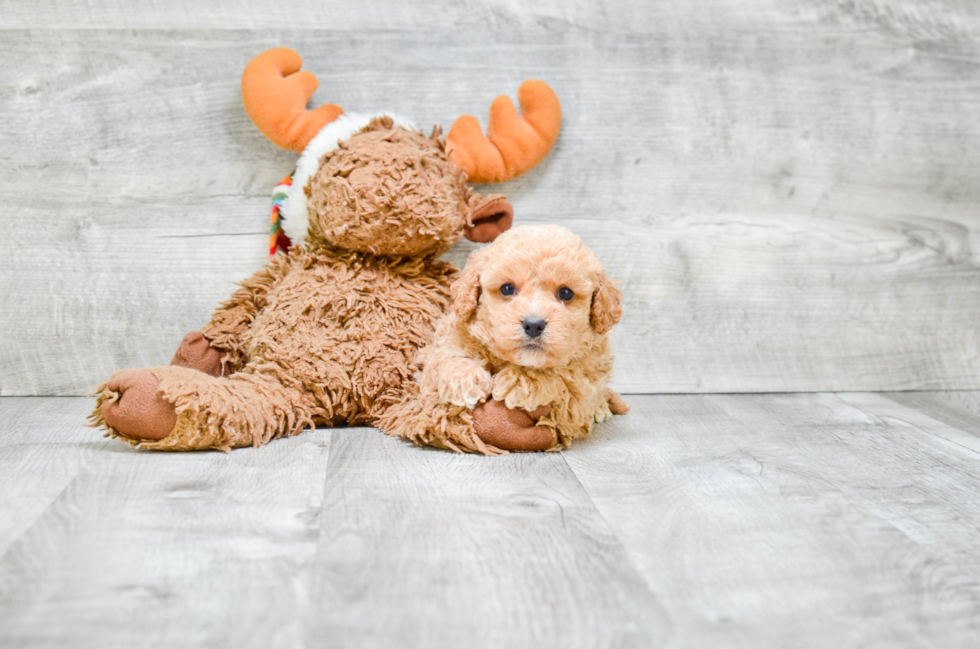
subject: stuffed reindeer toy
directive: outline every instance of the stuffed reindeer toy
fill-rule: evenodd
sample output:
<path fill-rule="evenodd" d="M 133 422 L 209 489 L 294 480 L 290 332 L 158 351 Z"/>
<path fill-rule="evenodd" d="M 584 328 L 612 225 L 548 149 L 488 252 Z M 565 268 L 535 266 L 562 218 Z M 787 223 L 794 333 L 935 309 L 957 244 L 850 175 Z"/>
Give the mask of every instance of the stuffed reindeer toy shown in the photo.
<path fill-rule="evenodd" d="M 543 81 L 524 81 L 519 90 L 520 115 L 506 96 L 492 103 L 486 137 L 473 116 L 459 117 L 444 140 L 438 127 L 428 137 L 399 116 L 346 114 L 333 104 L 305 110 L 318 82 L 311 72 L 300 72 L 302 58 L 290 49 L 280 48 L 261 53 L 246 66 L 242 80 L 243 101 L 250 118 L 272 142 L 301 154 L 295 173 L 275 190 L 273 247 L 281 251 L 215 311 L 208 325 L 185 337 L 169 366 L 119 371 L 99 387 L 91 424 L 126 442 L 149 449 L 180 450 L 257 446 L 315 425 L 374 425 L 387 406 L 402 401 L 403 386 L 411 383 L 416 352 L 432 340 L 436 323 L 450 308 L 450 286 L 458 270 L 437 258 L 461 237 L 488 243 L 512 224 L 512 208 L 502 195 L 479 196 L 466 183 L 504 182 L 531 169 L 545 157 L 558 137 L 561 115 L 558 98 Z M 513 428 L 515 424 L 491 417 L 486 428 Z"/>

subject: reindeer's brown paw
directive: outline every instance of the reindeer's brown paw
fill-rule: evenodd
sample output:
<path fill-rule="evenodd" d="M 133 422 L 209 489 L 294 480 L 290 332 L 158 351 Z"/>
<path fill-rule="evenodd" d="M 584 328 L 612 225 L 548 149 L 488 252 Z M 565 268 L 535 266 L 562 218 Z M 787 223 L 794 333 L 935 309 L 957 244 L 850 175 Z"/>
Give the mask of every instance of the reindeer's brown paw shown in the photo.
<path fill-rule="evenodd" d="M 486 443 L 504 450 L 527 451 L 542 451 L 556 446 L 558 442 L 555 432 L 548 428 L 536 425 L 539 420 L 550 412 L 550 406 L 542 406 L 530 413 L 521 409 L 510 409 L 501 401 L 491 399 L 474 409 L 473 414 L 474 428 L 478 436 Z"/>
<path fill-rule="evenodd" d="M 214 377 L 219 377 L 223 375 L 222 361 L 223 353 L 210 345 L 210 341 L 199 332 L 191 332 L 186 335 L 182 341 L 172 360 L 170 365 L 185 367 L 197 370 Z"/>
<path fill-rule="evenodd" d="M 102 414 L 105 421 L 109 426 L 128 437 L 147 440 L 159 440 L 164 438 L 174 429 L 177 419 L 174 406 L 164 398 L 160 392 L 158 379 L 148 370 L 128 370 L 115 374 L 107 384 L 108 390 L 118 396 L 105 400 L 102 404 Z"/>

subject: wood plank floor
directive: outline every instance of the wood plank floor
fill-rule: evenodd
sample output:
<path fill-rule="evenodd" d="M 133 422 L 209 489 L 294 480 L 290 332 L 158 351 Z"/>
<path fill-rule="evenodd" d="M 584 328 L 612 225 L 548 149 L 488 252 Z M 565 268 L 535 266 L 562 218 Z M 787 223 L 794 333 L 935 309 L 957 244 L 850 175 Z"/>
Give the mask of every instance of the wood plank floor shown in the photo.
<path fill-rule="evenodd" d="M 320 430 L 254 450 L 177 454 L 134 451 L 81 426 L 90 399 L 0 397 L 0 647 L 315 647 L 976 647 L 980 631 L 980 392 L 935 393 L 631 396 L 632 413 L 598 428 L 593 437 L 562 453 L 483 458 L 419 449 L 370 429 Z"/>

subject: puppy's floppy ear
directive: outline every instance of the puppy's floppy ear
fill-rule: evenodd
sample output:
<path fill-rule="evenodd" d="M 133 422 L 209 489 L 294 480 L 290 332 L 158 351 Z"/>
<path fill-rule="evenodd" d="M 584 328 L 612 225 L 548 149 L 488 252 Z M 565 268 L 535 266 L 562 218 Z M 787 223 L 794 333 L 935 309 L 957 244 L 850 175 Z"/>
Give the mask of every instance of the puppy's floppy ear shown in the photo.
<path fill-rule="evenodd" d="M 465 267 L 450 288 L 453 310 L 460 321 L 466 322 L 473 316 L 478 304 L 481 290 L 480 283 L 480 276 L 483 266 L 483 256 L 482 251 L 473 251 Z"/>
<path fill-rule="evenodd" d="M 493 194 L 484 198 L 474 192 L 468 203 L 467 223 L 464 229 L 464 235 L 468 240 L 480 243 L 492 242 L 499 235 L 511 227 L 513 220 L 513 207 L 504 195 Z"/>
<path fill-rule="evenodd" d="M 591 321 L 594 331 L 598 334 L 605 334 L 616 324 L 620 321 L 623 311 L 621 304 L 622 292 L 603 272 L 599 278 L 592 296 Z"/>

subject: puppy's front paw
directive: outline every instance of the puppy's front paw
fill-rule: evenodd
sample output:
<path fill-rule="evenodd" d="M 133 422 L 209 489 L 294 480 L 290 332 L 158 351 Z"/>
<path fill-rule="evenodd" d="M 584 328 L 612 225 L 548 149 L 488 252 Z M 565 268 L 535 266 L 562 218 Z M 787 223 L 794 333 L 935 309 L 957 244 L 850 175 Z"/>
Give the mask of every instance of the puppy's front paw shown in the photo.
<path fill-rule="evenodd" d="M 489 395 L 494 385 L 489 371 L 475 364 L 464 367 L 457 367 L 451 372 L 447 372 L 439 377 L 438 388 L 440 400 L 444 403 L 473 409 Z"/>
<path fill-rule="evenodd" d="M 530 411 L 534 410 L 543 405 L 562 400 L 562 396 L 568 392 L 560 376 L 528 372 L 525 368 L 514 366 L 507 366 L 495 375 L 492 396 L 494 400 L 501 401 L 510 409 L 518 408 Z"/>

